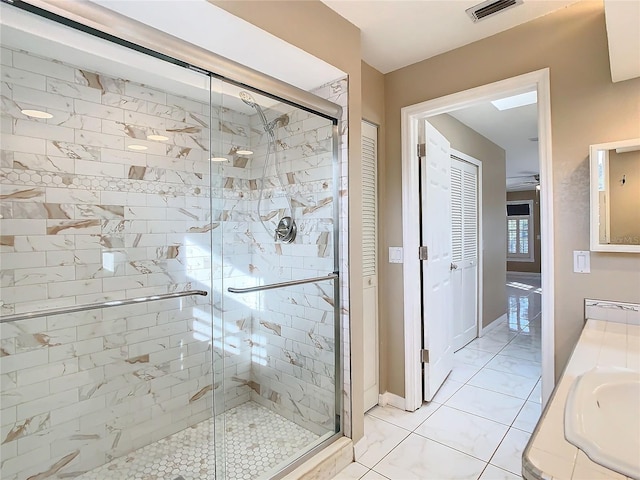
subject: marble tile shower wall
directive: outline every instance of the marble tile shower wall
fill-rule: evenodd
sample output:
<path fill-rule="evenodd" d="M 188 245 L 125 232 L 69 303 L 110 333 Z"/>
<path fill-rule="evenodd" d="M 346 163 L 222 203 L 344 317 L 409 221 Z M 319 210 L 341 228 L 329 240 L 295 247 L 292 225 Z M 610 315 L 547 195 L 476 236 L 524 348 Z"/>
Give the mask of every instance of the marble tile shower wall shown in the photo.
<path fill-rule="evenodd" d="M 2 151 L 0 167 L 0 245 L 2 314 L 6 315 L 47 307 L 72 305 L 201 288 L 209 291 L 211 284 L 211 235 L 220 235 L 219 222 L 212 220 L 209 191 L 209 108 L 204 104 L 120 79 L 104 76 L 18 51 L 2 49 Z M 188 298 L 5 323 L 1 324 L 0 367 L 2 394 L 0 437 L 3 479 L 71 477 L 212 416 L 212 378 L 211 313 L 208 299 Z M 50 120 L 30 119 L 19 112 L 28 107 L 53 113 Z M 146 134 L 157 133 L 170 137 L 165 143 L 147 141 Z M 149 147 L 143 154 L 126 149 L 132 142 Z"/>
<path fill-rule="evenodd" d="M 332 125 L 330 121 L 301 110 L 279 105 L 265 112 L 269 120 L 278 119 L 275 144 L 279 169 L 276 169 L 273 154 L 268 158 L 269 139 L 258 116 L 252 117 L 252 149 L 256 154 L 250 163 L 249 201 L 252 254 L 244 269 L 249 273 L 248 282 L 261 283 L 326 275 L 334 270 L 333 230 L 334 197 Z M 316 433 L 323 434 L 333 430 L 335 420 L 334 399 L 335 377 L 335 335 L 333 282 L 328 281 L 296 287 L 269 291 L 254 295 L 249 301 L 258 306 L 252 320 L 252 341 L 251 398 Z M 296 242 L 290 244 L 275 242 L 273 235 L 277 221 L 282 215 L 293 215 L 298 227 Z M 257 212 L 263 174 L 265 186 L 260 207 L 260 215 L 267 228 L 263 227 Z M 287 197 L 291 200 L 291 213 Z M 334 81 L 334 87 L 342 84 Z"/>

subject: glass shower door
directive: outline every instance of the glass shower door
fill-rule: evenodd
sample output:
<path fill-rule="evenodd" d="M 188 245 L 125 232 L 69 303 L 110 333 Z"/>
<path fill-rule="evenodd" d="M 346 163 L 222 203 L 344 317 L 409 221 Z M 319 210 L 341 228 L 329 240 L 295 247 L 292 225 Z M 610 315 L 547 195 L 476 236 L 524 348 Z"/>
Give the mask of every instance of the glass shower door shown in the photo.
<path fill-rule="evenodd" d="M 210 77 L 158 59 L 2 4 L 2 146 L 0 178 L 0 253 L 1 275 L 0 359 L 2 450 L 1 477 L 7 480 L 31 478 L 132 479 L 141 475 L 189 479 L 212 478 L 219 460 L 214 449 L 214 391 L 223 386 L 212 370 L 214 317 L 211 306 L 220 304 L 222 228 L 210 217 L 217 204 L 212 197 L 210 126 L 212 121 Z"/>
<path fill-rule="evenodd" d="M 245 88 L 225 83 L 220 124 L 222 148 L 230 160 L 221 164 L 224 230 L 225 242 L 223 249 L 224 313 L 224 403 L 227 478 L 267 478 L 286 468 L 290 463 L 340 430 L 339 324 L 336 255 L 337 209 L 335 125 L 331 120 Z"/>

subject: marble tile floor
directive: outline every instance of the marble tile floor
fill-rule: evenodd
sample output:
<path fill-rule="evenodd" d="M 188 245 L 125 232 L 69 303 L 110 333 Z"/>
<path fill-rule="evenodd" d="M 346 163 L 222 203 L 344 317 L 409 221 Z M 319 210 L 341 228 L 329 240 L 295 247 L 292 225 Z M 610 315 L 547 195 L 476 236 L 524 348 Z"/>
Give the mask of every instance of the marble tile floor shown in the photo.
<path fill-rule="evenodd" d="M 318 435 L 253 402 L 246 402 L 226 412 L 224 420 L 218 416 L 218 429 L 224 425 L 225 451 L 225 467 L 224 478 L 231 480 L 253 480 L 259 478 L 268 478 L 268 472 L 318 439 Z M 82 480 L 190 480 L 216 479 L 216 460 L 214 442 L 214 421 L 210 419 L 116 459 L 76 478 Z"/>
<path fill-rule="evenodd" d="M 521 455 L 541 413 L 540 365 L 540 278 L 535 276 L 507 276 L 508 316 L 483 336 L 475 340 L 456 353 L 454 369 L 432 401 L 414 412 L 407 412 L 388 406 L 384 407 L 376 406 L 365 415 L 365 434 L 369 448 L 362 456 L 333 479 L 392 480 L 426 479 L 435 480 L 513 480 L 521 478 Z"/>

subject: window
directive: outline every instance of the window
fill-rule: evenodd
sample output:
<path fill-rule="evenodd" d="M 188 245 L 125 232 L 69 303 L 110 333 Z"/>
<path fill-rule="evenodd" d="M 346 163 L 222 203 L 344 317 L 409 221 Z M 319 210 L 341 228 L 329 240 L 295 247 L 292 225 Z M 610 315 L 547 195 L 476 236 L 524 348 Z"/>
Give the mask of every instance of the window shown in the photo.
<path fill-rule="evenodd" d="M 507 201 L 507 261 L 534 262 L 533 233 L 533 200 L 526 200 L 524 201 Z"/>

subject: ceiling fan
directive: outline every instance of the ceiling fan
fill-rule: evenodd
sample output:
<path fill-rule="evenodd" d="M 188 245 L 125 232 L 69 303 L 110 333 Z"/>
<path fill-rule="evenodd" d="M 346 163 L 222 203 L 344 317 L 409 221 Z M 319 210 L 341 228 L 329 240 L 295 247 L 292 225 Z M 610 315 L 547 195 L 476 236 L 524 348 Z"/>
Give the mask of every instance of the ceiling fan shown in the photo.
<path fill-rule="evenodd" d="M 540 184 L 540 174 L 531 174 L 522 176 L 508 177 L 507 180 L 507 190 L 512 189 L 526 190 L 526 189 L 538 187 Z"/>

